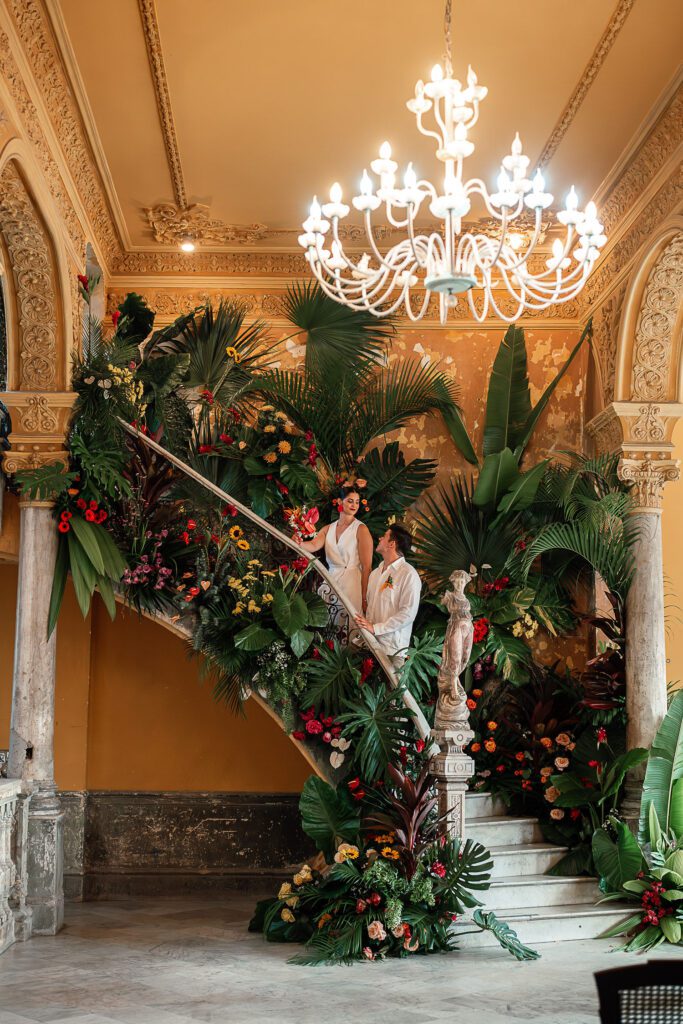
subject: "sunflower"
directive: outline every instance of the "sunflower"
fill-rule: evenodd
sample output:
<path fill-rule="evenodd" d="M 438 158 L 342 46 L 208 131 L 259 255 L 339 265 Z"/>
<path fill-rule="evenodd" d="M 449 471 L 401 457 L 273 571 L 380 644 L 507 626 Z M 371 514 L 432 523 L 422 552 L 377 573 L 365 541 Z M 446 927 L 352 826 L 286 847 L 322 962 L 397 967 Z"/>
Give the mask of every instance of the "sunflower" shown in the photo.
<path fill-rule="evenodd" d="M 250 549 L 250 545 L 247 540 L 241 539 L 236 542 L 236 545 L 240 550 L 247 551 Z"/>
<path fill-rule="evenodd" d="M 237 349 L 232 346 L 228 346 L 226 349 L 226 353 L 236 364 L 242 359 Z"/>
<path fill-rule="evenodd" d="M 399 859 L 400 855 L 398 851 L 393 849 L 389 847 L 384 847 L 381 851 L 381 855 L 386 859 L 395 860 Z"/>
<path fill-rule="evenodd" d="M 234 525 L 229 529 L 229 535 L 232 540 L 237 540 L 243 536 L 243 531 L 240 526 Z"/>

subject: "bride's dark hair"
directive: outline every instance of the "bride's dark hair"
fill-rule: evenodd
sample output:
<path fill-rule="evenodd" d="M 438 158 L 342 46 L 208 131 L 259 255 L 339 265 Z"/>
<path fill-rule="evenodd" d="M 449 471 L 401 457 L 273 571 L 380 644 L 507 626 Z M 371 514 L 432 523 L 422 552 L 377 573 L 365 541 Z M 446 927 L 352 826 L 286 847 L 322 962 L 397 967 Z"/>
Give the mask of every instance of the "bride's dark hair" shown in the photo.
<path fill-rule="evenodd" d="M 350 495 L 354 493 L 358 494 L 360 500 L 360 491 L 356 486 L 352 484 L 340 486 L 339 497 L 342 502 Z"/>

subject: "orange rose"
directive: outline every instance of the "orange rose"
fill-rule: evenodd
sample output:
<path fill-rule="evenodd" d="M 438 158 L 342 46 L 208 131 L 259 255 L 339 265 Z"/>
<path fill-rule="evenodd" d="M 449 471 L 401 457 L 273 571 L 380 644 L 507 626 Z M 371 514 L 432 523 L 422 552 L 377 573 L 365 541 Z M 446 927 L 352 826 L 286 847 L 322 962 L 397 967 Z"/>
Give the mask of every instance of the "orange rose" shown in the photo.
<path fill-rule="evenodd" d="M 474 697 L 478 698 L 482 696 L 483 691 L 480 689 L 473 689 L 472 692 L 473 697 Z"/>
<path fill-rule="evenodd" d="M 552 740 L 548 737 L 542 737 L 540 740 L 541 745 L 548 749 L 552 746 Z"/>
<path fill-rule="evenodd" d="M 496 748 L 496 744 L 494 740 L 489 739 L 484 742 L 484 746 L 487 752 L 491 753 L 495 752 Z"/>
<path fill-rule="evenodd" d="M 494 731 L 496 730 L 498 726 L 497 722 L 493 721 L 489 721 L 488 723 L 487 721 L 487 727 L 490 731 Z"/>
<path fill-rule="evenodd" d="M 481 749 L 481 744 L 478 742 L 476 742 L 471 745 L 470 749 L 472 753 L 476 753 L 480 751 Z"/>
<path fill-rule="evenodd" d="M 466 703 L 467 703 L 467 707 L 471 710 L 475 710 L 477 706 L 476 701 L 475 701 L 470 698 L 469 698 Z"/>

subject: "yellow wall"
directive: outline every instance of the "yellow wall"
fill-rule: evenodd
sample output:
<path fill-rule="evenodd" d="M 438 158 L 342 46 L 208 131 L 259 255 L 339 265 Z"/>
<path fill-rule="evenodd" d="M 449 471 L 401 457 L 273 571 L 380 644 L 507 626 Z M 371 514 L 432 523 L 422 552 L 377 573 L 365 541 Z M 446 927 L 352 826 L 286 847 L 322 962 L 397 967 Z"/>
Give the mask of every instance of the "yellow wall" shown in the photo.
<path fill-rule="evenodd" d="M 209 686 L 200 682 L 197 662 L 188 660 L 186 644 L 157 625 L 120 608 L 113 624 L 98 599 L 85 623 L 69 586 L 58 626 L 55 752 L 56 780 L 61 789 L 298 792 L 312 770 L 276 723 L 257 704 L 249 703 L 245 718 L 239 718 L 213 700 Z M 13 638 L 16 589 L 16 566 L 0 565 L 0 604 L 3 610 L 0 638 L 0 746 L 7 748 L 9 733 Z"/>
<path fill-rule="evenodd" d="M 665 610 L 667 665 L 667 680 L 679 686 L 683 685 L 683 546 L 681 542 L 681 524 L 683 524 L 683 478 L 678 481 L 667 483 L 664 488 L 663 515 L 662 523 L 663 537 L 663 560 L 665 583 Z M 674 431 L 673 439 L 675 447 L 673 457 L 683 460 L 683 421 L 679 421 Z"/>

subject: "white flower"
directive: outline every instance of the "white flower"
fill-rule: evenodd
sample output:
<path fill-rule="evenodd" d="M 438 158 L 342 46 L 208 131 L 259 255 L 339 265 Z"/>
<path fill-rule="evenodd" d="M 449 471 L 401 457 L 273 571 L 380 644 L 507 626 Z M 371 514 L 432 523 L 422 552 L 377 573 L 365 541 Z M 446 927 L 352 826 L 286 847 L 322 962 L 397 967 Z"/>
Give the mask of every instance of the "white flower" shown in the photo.
<path fill-rule="evenodd" d="M 345 760 L 345 755 L 336 751 L 333 751 L 330 756 L 330 763 L 333 769 L 338 769 L 342 765 Z"/>

